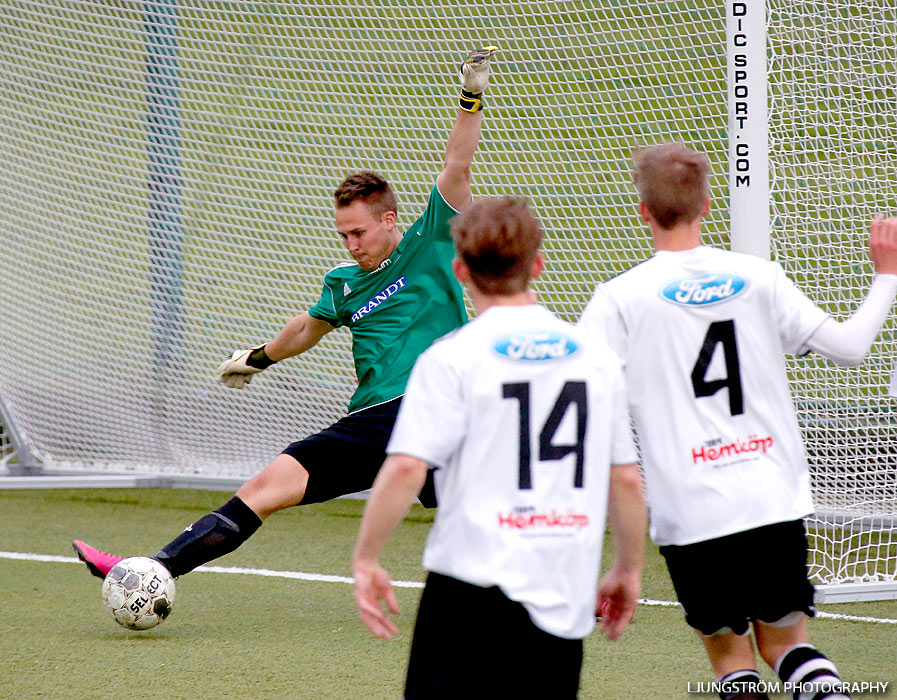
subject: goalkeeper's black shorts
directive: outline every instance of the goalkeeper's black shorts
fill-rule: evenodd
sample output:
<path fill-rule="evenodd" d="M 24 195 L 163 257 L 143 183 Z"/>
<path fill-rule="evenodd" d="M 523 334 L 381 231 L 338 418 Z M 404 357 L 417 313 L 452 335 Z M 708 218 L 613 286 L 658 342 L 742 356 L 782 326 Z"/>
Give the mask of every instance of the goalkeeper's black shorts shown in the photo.
<path fill-rule="evenodd" d="M 283 452 L 299 461 L 309 474 L 309 481 L 301 504 L 325 502 L 339 496 L 363 491 L 370 488 L 386 456 L 386 450 L 398 413 L 401 402 L 400 397 L 384 403 L 354 412 L 319 432 L 289 445 Z M 419 498 L 426 507 L 436 507 L 436 501 L 431 468 Z"/>

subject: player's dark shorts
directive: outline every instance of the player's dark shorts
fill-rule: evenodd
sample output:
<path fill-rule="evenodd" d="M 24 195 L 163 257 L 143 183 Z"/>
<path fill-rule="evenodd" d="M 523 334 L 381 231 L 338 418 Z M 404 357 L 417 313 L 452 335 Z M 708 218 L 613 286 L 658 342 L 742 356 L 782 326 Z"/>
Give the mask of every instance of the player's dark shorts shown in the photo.
<path fill-rule="evenodd" d="M 299 461 L 309 474 L 309 480 L 302 504 L 325 502 L 340 496 L 369 489 L 386 457 L 386 450 L 401 404 L 400 397 L 393 400 L 349 414 L 324 430 L 289 445 L 283 452 Z M 432 477 L 432 470 L 428 470 L 427 481 L 419 497 L 422 504 L 428 507 L 435 507 L 436 501 Z"/>
<path fill-rule="evenodd" d="M 814 616 L 814 589 L 807 577 L 807 538 L 802 519 L 769 525 L 714 539 L 682 546 L 661 546 L 673 584 L 689 625 L 707 636 L 727 627 L 737 634 L 746 634 L 750 620 L 775 623 L 794 611 Z"/>
<path fill-rule="evenodd" d="M 561 638 L 543 631 L 534 624 L 522 604 L 511 600 L 497 587 L 482 588 L 438 573 L 429 573 L 421 600 L 412 642 L 405 692 L 405 700 L 433 700 L 475 698 L 576 698 L 583 657 L 583 640 Z"/>

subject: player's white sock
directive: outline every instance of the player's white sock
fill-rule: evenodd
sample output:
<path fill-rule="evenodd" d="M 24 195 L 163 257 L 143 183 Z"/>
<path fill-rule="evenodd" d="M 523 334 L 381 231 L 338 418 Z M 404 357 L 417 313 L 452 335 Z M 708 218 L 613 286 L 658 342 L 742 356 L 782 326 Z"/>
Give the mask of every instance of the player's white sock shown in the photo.
<path fill-rule="evenodd" d="M 833 663 L 809 643 L 793 646 L 781 656 L 775 666 L 775 670 L 785 685 L 784 689 L 795 700 L 849 700 L 849 695 L 840 690 L 841 680 Z"/>

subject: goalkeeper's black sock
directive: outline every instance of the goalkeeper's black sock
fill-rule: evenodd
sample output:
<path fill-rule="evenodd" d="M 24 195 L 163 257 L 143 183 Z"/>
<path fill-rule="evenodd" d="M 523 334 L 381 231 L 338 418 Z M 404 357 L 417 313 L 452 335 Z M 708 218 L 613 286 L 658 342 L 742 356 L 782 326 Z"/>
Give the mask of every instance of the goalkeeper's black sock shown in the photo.
<path fill-rule="evenodd" d="M 235 496 L 217 510 L 201 518 L 190 526 L 180 535 L 156 554 L 155 558 L 159 561 L 176 577 L 189 572 L 199 566 L 233 551 L 245 542 L 262 524 L 261 520 L 239 497 Z"/>
<path fill-rule="evenodd" d="M 757 671 L 752 669 L 745 669 L 730 673 L 719 681 L 721 689 L 719 695 L 722 700 L 769 700 L 765 688 Z"/>

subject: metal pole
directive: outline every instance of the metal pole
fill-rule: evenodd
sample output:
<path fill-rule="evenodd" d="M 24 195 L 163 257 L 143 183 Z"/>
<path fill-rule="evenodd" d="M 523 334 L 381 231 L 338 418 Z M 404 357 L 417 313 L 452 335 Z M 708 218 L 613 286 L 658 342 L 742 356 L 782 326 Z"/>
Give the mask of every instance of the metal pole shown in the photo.
<path fill-rule="evenodd" d="M 148 171 L 148 226 L 153 370 L 157 378 L 164 379 L 174 359 L 180 354 L 183 342 L 185 308 L 183 296 L 183 240 L 181 206 L 182 180 L 180 165 L 180 148 L 178 86 L 178 54 L 177 0 L 145 1 L 145 32 Z"/>
<path fill-rule="evenodd" d="M 42 466 L 33 453 L 27 440 L 24 435 L 18 428 L 0 392 L 0 419 L 8 434 L 18 459 L 17 463 L 8 467 L 9 473 L 23 475 L 40 473 Z"/>

